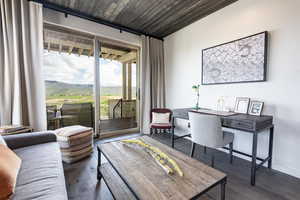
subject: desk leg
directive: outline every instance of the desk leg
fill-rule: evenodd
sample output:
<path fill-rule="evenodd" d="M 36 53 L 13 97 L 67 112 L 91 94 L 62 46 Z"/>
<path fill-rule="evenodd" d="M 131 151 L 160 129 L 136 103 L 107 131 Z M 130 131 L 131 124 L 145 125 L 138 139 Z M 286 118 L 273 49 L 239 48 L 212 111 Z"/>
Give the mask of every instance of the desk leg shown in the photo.
<path fill-rule="evenodd" d="M 171 133 L 171 143 L 173 149 L 174 147 L 174 134 L 175 120 L 173 116 L 172 120 L 172 124 Z"/>
<path fill-rule="evenodd" d="M 257 132 L 254 132 L 253 135 L 252 153 L 252 159 L 251 174 L 251 185 L 253 186 L 255 185 L 256 171 L 256 165 L 257 149 L 257 136 L 258 138 Z"/>
<path fill-rule="evenodd" d="M 100 172 L 101 162 L 101 150 L 98 146 L 97 148 L 98 154 L 98 158 L 97 173 L 97 180 L 100 181 L 102 177 L 101 170 Z"/>
<path fill-rule="evenodd" d="M 226 192 L 225 194 L 226 190 L 226 179 L 224 179 L 221 183 L 221 200 L 225 200 L 225 196 Z"/>
<path fill-rule="evenodd" d="M 274 131 L 274 127 L 272 127 L 270 128 L 269 143 L 269 148 L 268 157 L 269 155 L 268 168 L 271 169 L 272 167 L 272 162 L 273 146 L 273 139 Z"/>

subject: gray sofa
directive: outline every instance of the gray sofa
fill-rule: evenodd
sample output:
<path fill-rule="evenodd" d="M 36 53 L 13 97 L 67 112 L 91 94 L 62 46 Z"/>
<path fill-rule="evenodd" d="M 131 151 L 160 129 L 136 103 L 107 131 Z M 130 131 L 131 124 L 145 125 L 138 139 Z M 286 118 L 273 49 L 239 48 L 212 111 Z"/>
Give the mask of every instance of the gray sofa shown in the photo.
<path fill-rule="evenodd" d="M 12 200 L 27 200 L 31 199 L 54 200 L 68 200 L 66 189 L 64 174 L 60 150 L 54 133 L 50 132 L 36 132 L 34 133 L 29 133 L 6 136 L 4 138 L 7 144 L 22 160 L 21 168 L 18 175 L 15 193 L 12 198 Z"/>

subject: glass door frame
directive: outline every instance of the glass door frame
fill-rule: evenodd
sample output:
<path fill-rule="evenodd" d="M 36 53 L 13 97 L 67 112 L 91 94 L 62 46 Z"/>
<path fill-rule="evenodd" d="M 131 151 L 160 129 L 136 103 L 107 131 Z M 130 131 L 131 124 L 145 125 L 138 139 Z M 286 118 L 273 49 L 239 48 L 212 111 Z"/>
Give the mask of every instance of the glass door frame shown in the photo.
<path fill-rule="evenodd" d="M 94 99 L 94 106 L 95 104 L 94 114 L 95 136 L 100 138 L 104 137 L 108 137 L 125 134 L 128 133 L 139 133 L 140 131 L 140 51 L 140 47 L 129 44 L 95 36 L 94 43 Z M 101 104 L 100 100 L 101 94 L 100 90 L 101 86 L 100 81 L 100 71 L 101 67 L 100 63 L 101 43 L 105 43 L 104 42 L 132 48 L 132 49 L 136 50 L 137 54 L 136 63 L 136 119 L 137 127 L 113 131 L 104 132 L 100 132 L 100 128 L 101 124 L 100 121 L 101 117 L 101 110 L 100 108 Z"/>

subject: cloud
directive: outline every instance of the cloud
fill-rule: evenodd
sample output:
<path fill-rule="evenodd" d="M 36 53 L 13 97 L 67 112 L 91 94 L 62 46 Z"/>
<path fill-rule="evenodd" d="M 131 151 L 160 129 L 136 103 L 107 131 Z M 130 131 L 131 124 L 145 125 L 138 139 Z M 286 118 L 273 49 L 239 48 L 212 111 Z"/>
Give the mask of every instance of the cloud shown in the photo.
<path fill-rule="evenodd" d="M 54 51 L 49 52 L 45 51 L 44 54 L 44 65 L 43 69 L 44 75 L 45 80 L 51 80 L 70 83 L 77 84 L 93 84 L 94 80 L 94 57 L 80 56 L 72 54 L 71 55 L 64 53 L 52 52 Z M 100 59 L 100 78 L 101 86 L 122 86 L 122 64 L 116 61 L 112 61 L 104 59 Z M 136 78 L 135 74 L 135 70 L 133 68 L 133 84 L 135 87 Z"/>

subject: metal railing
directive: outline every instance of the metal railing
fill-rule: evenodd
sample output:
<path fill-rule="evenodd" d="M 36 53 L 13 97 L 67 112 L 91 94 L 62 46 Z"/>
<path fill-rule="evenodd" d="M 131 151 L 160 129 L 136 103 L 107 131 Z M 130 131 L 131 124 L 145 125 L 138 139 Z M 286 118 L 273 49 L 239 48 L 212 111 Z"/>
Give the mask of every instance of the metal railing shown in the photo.
<path fill-rule="evenodd" d="M 120 98 L 114 107 L 113 110 L 113 119 L 115 119 L 116 110 L 119 106 L 121 110 L 120 111 L 120 115 L 122 119 L 122 117 L 123 107 L 122 109 L 123 105 L 123 100 L 121 97 L 121 100 Z"/>

